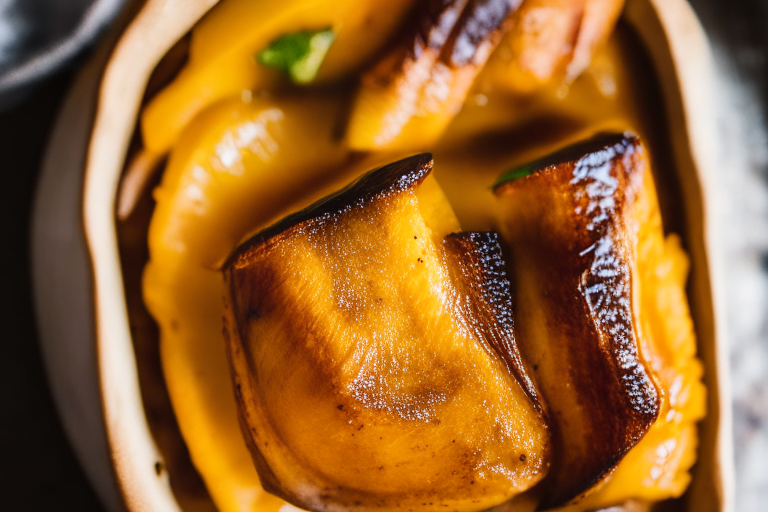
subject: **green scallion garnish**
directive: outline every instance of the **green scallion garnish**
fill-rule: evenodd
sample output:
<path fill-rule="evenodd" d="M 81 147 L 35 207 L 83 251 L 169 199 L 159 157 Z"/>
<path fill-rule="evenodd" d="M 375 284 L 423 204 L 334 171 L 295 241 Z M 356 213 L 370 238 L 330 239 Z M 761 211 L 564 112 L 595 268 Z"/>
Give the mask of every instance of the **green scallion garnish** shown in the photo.
<path fill-rule="evenodd" d="M 302 31 L 284 35 L 279 37 L 257 55 L 257 60 L 260 64 L 285 71 L 294 83 L 305 84 L 313 81 L 328 51 L 335 40 L 336 35 L 330 27 L 319 31 Z"/>

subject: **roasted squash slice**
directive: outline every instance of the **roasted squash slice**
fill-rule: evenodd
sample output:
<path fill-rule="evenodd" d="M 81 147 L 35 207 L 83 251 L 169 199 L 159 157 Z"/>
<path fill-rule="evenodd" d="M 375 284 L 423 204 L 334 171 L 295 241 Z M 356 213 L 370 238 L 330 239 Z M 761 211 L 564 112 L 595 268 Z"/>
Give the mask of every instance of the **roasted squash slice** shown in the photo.
<path fill-rule="evenodd" d="M 257 234 L 238 249 L 224 269 L 228 291 L 225 330 L 242 430 L 265 488 L 292 503 L 311 510 L 371 510 L 478 511 L 506 502 L 535 485 L 545 476 L 549 463 L 549 436 L 538 394 L 516 347 L 504 261 L 495 233 L 454 233 L 460 227 L 431 172 L 431 155 L 418 155 L 373 171 L 343 191 L 327 198 Z M 521 506 L 530 510 L 535 503 L 523 500 Z"/>
<path fill-rule="evenodd" d="M 646 204 L 644 181 L 652 180 L 645 151 L 636 136 L 620 134 L 603 136 L 569 148 L 531 166 L 513 171 L 512 179 L 495 188 L 499 204 L 499 228 L 510 249 L 515 284 L 520 350 L 533 369 L 549 409 L 553 436 L 553 465 L 544 483 L 544 507 L 553 507 L 577 499 L 605 478 L 650 429 L 661 410 L 660 382 L 652 367 L 643 322 L 646 312 L 641 306 L 641 282 L 638 275 L 638 223 L 634 212 Z"/>
<path fill-rule="evenodd" d="M 353 105 L 347 135 L 350 147 L 361 150 L 382 149 L 423 148 L 435 142 L 461 108 L 476 77 L 509 27 L 518 2 L 511 0 L 428 0 L 421 4 L 417 23 L 408 35 L 361 78 L 361 84 Z"/>

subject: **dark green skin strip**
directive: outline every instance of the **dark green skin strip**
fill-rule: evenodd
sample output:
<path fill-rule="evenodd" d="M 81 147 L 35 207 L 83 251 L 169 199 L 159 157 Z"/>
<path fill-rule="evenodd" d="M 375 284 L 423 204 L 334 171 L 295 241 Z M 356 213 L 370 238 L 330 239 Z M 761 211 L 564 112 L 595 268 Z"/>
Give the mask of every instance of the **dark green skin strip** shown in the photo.
<path fill-rule="evenodd" d="M 493 185 L 494 190 L 499 186 L 503 184 L 529 175 L 534 172 L 534 168 L 529 165 L 525 165 L 525 166 L 514 168 L 501 176 L 497 180 Z"/>
<path fill-rule="evenodd" d="M 516 180 L 540 171 L 548 167 L 569 161 L 578 160 L 582 156 L 592 152 L 604 146 L 609 145 L 625 137 L 626 134 L 620 133 L 599 132 L 590 138 L 565 147 L 543 157 L 518 167 L 513 168 L 500 176 L 492 186 L 494 191 L 503 185 Z"/>

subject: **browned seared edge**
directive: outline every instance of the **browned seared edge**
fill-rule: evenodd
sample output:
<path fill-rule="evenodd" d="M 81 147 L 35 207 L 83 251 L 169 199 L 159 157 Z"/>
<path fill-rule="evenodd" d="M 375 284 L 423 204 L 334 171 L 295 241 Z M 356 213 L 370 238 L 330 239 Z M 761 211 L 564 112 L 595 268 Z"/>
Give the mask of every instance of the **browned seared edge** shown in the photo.
<path fill-rule="evenodd" d="M 422 44 L 440 51 L 440 60 L 454 68 L 470 64 L 482 64 L 475 61 L 490 53 L 490 51 L 479 51 L 484 44 L 497 44 L 505 24 L 522 0 L 430 0 L 426 6 L 428 12 L 423 18 L 418 37 L 414 39 L 413 54 L 417 57 Z"/>
<path fill-rule="evenodd" d="M 473 329 L 482 334 L 481 338 L 487 343 L 486 350 L 500 359 L 522 387 L 530 399 L 543 415 L 544 410 L 540 396 L 520 353 L 515 337 L 511 290 L 498 233 L 489 231 L 487 232 L 464 232 L 450 234 L 445 240 L 445 245 L 448 255 L 453 261 L 452 270 L 457 274 L 452 281 L 473 300 L 470 306 L 474 314 L 469 316 Z"/>
<path fill-rule="evenodd" d="M 417 23 L 410 34 L 402 39 L 404 41 L 377 65 L 365 79 L 375 81 L 383 86 L 403 75 L 407 75 L 409 67 L 414 63 L 422 59 L 426 51 L 437 55 L 436 61 L 455 70 L 469 65 L 480 69 L 509 27 L 511 16 L 520 4 L 522 0 L 428 0 L 420 3 L 416 15 Z"/>
<path fill-rule="evenodd" d="M 547 491 L 541 508 L 551 508 L 574 500 L 610 473 L 623 456 L 642 438 L 658 416 L 660 404 L 658 392 L 640 358 L 632 305 L 633 248 L 637 242 L 634 228 L 628 222 L 636 195 L 640 193 L 646 155 L 636 135 L 626 134 L 602 134 L 536 162 L 516 174 L 518 178 L 496 185 L 496 193 L 501 206 L 500 229 L 511 250 L 514 268 L 518 343 L 527 363 L 533 366 L 536 380 L 549 409 L 553 439 L 553 464 L 543 484 Z M 525 315 L 526 308 L 542 308 L 546 325 L 533 325 Z"/>
<path fill-rule="evenodd" d="M 248 265 L 257 252 L 267 250 L 273 241 L 285 236 L 293 228 L 300 226 L 307 227 L 326 223 L 353 209 L 361 208 L 377 199 L 393 195 L 413 187 L 422 182 L 432 170 L 433 162 L 431 153 L 422 153 L 392 163 L 368 172 L 341 190 L 323 198 L 303 209 L 284 218 L 256 234 L 239 246 L 223 265 L 223 270 L 228 283 L 234 271 Z M 236 318 L 241 318 L 249 312 L 235 311 Z M 235 300 L 234 304 L 246 304 L 245 300 Z M 241 339 L 245 339 L 245 332 L 240 332 Z"/>
<path fill-rule="evenodd" d="M 257 250 L 271 239 L 295 226 L 326 223 L 354 208 L 362 208 L 374 200 L 399 193 L 420 184 L 433 169 L 432 154 L 422 153 L 392 163 L 368 172 L 342 190 L 321 199 L 302 210 L 286 217 L 255 235 L 239 246 L 223 266 L 224 269 L 231 267 L 236 268 L 248 263 L 252 251 Z"/>

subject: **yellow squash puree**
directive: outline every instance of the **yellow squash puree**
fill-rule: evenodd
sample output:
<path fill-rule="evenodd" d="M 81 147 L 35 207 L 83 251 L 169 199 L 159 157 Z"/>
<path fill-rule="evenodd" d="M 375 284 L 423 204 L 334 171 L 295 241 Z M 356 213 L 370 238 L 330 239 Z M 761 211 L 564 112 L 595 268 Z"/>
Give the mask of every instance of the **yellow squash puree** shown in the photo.
<path fill-rule="evenodd" d="M 227 0 L 216 7 L 193 29 L 187 64 L 175 80 L 152 100 L 143 113 L 141 120 L 141 128 L 145 148 L 152 153 L 163 154 L 169 150 L 185 127 L 206 106 L 229 96 L 239 96 L 243 89 L 257 89 L 275 86 L 281 79 L 276 72 L 258 65 L 254 56 L 279 36 L 301 30 L 334 28 L 336 41 L 328 52 L 318 72 L 317 82 L 328 82 L 344 77 L 356 71 L 371 58 L 400 27 L 400 23 L 412 5 L 414 0 L 387 0 L 386 10 L 377 2 L 362 2 L 354 0 Z"/>
<path fill-rule="evenodd" d="M 375 2 L 336 1 L 334 10 L 321 0 L 262 1 L 228 0 L 215 9 L 193 31 L 188 67 L 148 105 L 141 122 L 146 149 L 160 153 L 171 150 L 161 185 L 154 192 L 156 207 L 149 230 L 150 257 L 143 280 L 144 301 L 159 325 L 161 358 L 168 390 L 183 438 L 215 504 L 221 512 L 276 512 L 287 503 L 263 491 L 240 431 L 222 334 L 223 280 L 217 267 L 245 236 L 338 187 L 369 168 L 402 155 L 398 153 L 367 155 L 349 152 L 341 138 L 352 91 L 338 88 L 323 92 L 279 87 L 276 76 L 255 64 L 252 56 L 277 36 L 300 29 L 334 27 L 339 35 L 321 68 L 320 79 L 327 81 L 357 71 L 400 25 L 412 2 L 397 0 L 378 10 Z M 506 169 L 599 129 L 633 130 L 649 143 L 653 127 L 639 93 L 638 71 L 632 67 L 635 43 L 623 26 L 595 56 L 589 69 L 567 89 L 553 85 L 523 98 L 501 87 L 491 68 L 481 75 L 461 112 L 433 150 L 436 175 L 465 230 L 492 229 L 494 198 L 489 186 Z M 651 345 L 642 349 L 652 360 L 663 391 L 662 413 L 650 432 L 625 458 L 609 480 L 575 509 L 613 504 L 631 498 L 654 500 L 679 496 L 686 487 L 696 451 L 696 421 L 704 415 L 704 392 L 684 288 L 689 263 L 674 234 L 662 240 L 658 211 L 653 226 L 642 226 L 640 249 L 651 263 L 638 270 L 645 283 L 641 304 L 649 310 L 649 325 L 641 325 Z"/>

